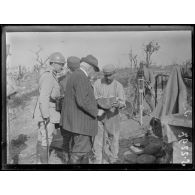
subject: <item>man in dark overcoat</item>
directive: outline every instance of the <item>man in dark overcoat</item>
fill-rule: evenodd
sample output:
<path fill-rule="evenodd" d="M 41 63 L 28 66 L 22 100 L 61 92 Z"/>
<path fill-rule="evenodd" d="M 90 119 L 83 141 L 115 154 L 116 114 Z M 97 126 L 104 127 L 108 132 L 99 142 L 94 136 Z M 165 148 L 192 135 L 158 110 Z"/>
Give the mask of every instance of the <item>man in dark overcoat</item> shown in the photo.
<path fill-rule="evenodd" d="M 80 68 L 80 58 L 79 58 L 75 56 L 71 56 L 67 58 L 67 70 L 68 70 L 65 76 L 59 79 L 62 79 L 59 82 L 61 89 L 61 95 L 63 98 L 66 94 L 66 88 L 67 82 L 71 75 L 76 69 Z M 70 148 L 71 140 L 72 133 L 68 131 L 64 130 L 62 129 L 64 128 L 60 128 L 61 130 L 61 134 L 63 138 L 63 161 L 66 165 L 68 163 L 69 157 Z M 64 108 L 65 109 L 65 105 L 62 105 Z"/>
<path fill-rule="evenodd" d="M 98 124 L 97 119 L 98 110 L 96 100 L 94 96 L 94 91 L 90 81 L 90 77 L 92 77 L 97 70 L 99 72 L 98 61 L 93 55 L 89 55 L 81 59 L 80 68 L 74 71 L 71 75 L 67 82 L 66 89 L 66 94 L 64 98 L 63 107 L 62 109 L 60 125 L 62 126 L 62 130 L 66 131 L 71 132 L 72 139 L 73 143 L 71 149 L 69 163 L 72 164 L 80 164 L 85 155 L 91 152 L 92 146 L 92 139 L 97 133 Z"/>

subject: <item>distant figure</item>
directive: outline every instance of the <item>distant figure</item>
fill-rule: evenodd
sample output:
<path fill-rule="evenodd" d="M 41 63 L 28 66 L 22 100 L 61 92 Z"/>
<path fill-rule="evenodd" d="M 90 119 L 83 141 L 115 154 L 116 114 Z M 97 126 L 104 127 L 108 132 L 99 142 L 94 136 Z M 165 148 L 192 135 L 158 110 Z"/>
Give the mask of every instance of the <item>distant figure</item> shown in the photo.
<path fill-rule="evenodd" d="M 114 163 L 118 157 L 119 145 L 120 123 L 119 109 L 125 107 L 125 93 L 123 87 L 121 83 L 114 79 L 115 67 L 111 64 L 110 64 L 103 67 L 104 78 L 97 80 L 94 84 L 94 90 L 95 96 L 97 100 L 99 108 L 98 127 L 98 133 L 95 138 L 94 144 L 94 148 L 96 157 L 96 164 L 104 163 L 103 160 L 109 161 L 110 163 Z M 108 159 L 104 159 L 103 153 L 105 153 Z M 109 103 L 106 102 L 109 100 Z M 102 102 L 105 101 L 105 105 L 104 102 Z"/>
<path fill-rule="evenodd" d="M 61 119 L 60 124 L 63 130 L 70 133 L 72 139 L 71 150 L 70 155 L 69 164 L 80 164 L 84 161 L 82 160 L 87 158 L 87 154 L 91 153 L 92 147 L 92 139 L 97 133 L 97 125 L 98 127 L 97 118 L 97 114 L 98 112 L 96 100 L 95 100 L 93 88 L 90 82 L 90 77 L 96 72 L 94 71 L 99 71 L 98 62 L 96 58 L 91 55 L 89 55 L 81 59 L 81 63 L 80 68 L 74 71 L 71 75 L 67 82 L 66 89 L 66 94 L 64 98 L 64 104 L 61 115 Z"/>
<path fill-rule="evenodd" d="M 54 52 L 56 53 L 51 54 L 49 58 L 49 67 L 44 70 L 41 73 L 39 81 L 39 96 L 35 109 L 34 115 L 35 119 L 38 123 L 39 130 L 38 132 L 37 153 L 38 158 L 40 155 L 40 160 L 42 164 L 48 164 L 48 151 L 53 137 L 52 133 L 54 132 L 55 128 L 55 124 L 58 124 L 60 120 L 60 113 L 56 111 L 56 100 L 60 95 L 60 88 L 56 75 L 61 72 L 65 63 L 65 59 L 63 55 L 58 52 Z"/>
<path fill-rule="evenodd" d="M 146 65 L 143 61 L 141 62 L 140 63 L 140 67 L 137 73 L 137 82 L 138 80 L 139 75 L 143 75 L 145 82 L 144 81 L 145 90 L 144 97 L 146 101 L 150 108 L 151 112 L 153 111 L 155 107 L 154 100 L 152 100 L 153 96 L 154 87 L 155 83 L 155 81 L 153 73 L 150 69 L 146 67 Z M 139 95 L 138 96 L 136 99 L 137 99 L 137 104 L 139 109 Z M 139 94 L 139 88 L 138 90 L 137 88 L 137 94 Z"/>

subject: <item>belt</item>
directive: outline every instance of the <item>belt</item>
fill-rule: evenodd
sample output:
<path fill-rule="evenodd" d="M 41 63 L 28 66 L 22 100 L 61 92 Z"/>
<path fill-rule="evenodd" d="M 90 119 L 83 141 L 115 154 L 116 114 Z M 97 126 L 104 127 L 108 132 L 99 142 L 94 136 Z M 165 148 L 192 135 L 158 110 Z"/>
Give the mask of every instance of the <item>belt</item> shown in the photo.
<path fill-rule="evenodd" d="M 50 100 L 49 101 L 53 103 L 56 103 L 56 100 L 50 97 Z"/>

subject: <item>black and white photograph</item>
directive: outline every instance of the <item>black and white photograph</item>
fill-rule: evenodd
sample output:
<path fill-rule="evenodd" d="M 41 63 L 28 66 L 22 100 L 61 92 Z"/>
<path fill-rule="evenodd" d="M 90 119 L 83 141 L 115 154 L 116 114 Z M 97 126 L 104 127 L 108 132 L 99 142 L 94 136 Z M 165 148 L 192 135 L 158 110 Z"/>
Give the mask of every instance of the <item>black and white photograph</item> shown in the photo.
<path fill-rule="evenodd" d="M 108 169 L 115 166 L 119 169 L 135 167 L 154 166 L 166 166 L 174 168 L 188 169 L 193 167 L 194 154 L 193 149 L 194 144 L 192 119 L 193 113 L 192 105 L 193 99 L 192 80 L 193 46 L 192 41 L 194 37 L 193 26 L 188 25 L 182 26 L 171 25 L 165 26 L 139 25 L 135 26 L 125 25 L 91 25 L 27 26 L 7 26 L 3 28 L 2 45 L 3 61 L 2 68 L 5 79 L 1 86 L 5 91 L 5 126 L 3 151 L 5 155 L 3 160 L 6 166 L 30 165 L 36 167 L 47 165 L 54 167 L 60 166 L 63 170 L 73 165 L 77 169 L 82 166 L 99 167 Z"/>

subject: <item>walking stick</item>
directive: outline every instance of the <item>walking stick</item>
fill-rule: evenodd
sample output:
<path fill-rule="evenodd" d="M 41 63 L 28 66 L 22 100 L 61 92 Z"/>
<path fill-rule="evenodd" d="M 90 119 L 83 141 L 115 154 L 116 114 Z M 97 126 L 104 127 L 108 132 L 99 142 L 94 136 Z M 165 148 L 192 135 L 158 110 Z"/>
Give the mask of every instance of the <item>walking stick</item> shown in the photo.
<path fill-rule="evenodd" d="M 49 143 L 48 136 L 48 132 L 47 128 L 48 122 L 44 121 L 44 125 L 46 134 L 46 138 L 47 148 L 47 165 L 49 161 Z"/>
<path fill-rule="evenodd" d="M 102 155 L 101 164 L 103 164 L 104 153 L 105 141 L 105 123 L 103 122 L 102 121 L 103 125 L 103 139 L 102 143 L 103 141 L 102 146 Z"/>

